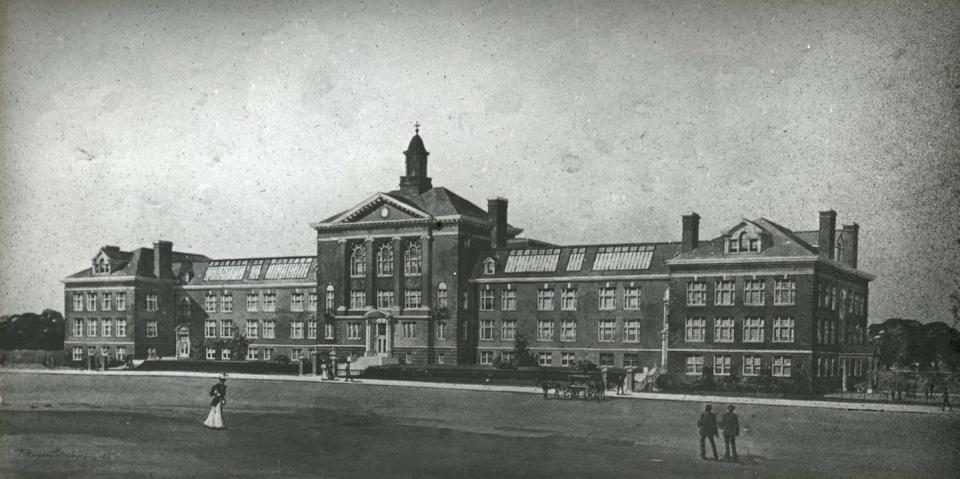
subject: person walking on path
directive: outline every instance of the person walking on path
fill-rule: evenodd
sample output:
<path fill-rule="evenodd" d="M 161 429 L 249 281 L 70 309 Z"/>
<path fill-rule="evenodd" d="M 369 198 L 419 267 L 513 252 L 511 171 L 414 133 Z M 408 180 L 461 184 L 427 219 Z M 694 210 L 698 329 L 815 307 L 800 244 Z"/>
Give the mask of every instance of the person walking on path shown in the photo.
<path fill-rule="evenodd" d="M 352 355 L 348 355 L 346 359 L 345 370 L 345 381 L 348 381 L 353 382 L 353 379 L 351 375 L 351 369 Z"/>
<path fill-rule="evenodd" d="M 716 417 L 712 410 L 712 405 L 705 405 L 705 411 L 701 415 L 697 424 L 699 430 L 700 440 L 700 455 L 701 459 L 707 459 L 705 452 L 705 440 L 709 439 L 715 461 L 719 461 L 716 445 L 714 439 L 715 436 L 719 437 Z"/>
<path fill-rule="evenodd" d="M 617 393 L 618 395 L 622 395 L 624 394 L 624 390 L 625 374 L 620 374 L 618 377 Z"/>
<path fill-rule="evenodd" d="M 942 397 L 942 411 L 948 409 L 952 412 L 952 407 L 949 396 L 948 386 L 945 382 L 943 386 Z"/>
<path fill-rule="evenodd" d="M 211 409 L 204 423 L 207 428 L 214 429 L 225 429 L 222 416 L 222 408 L 226 402 L 226 374 L 222 374 L 219 378 L 219 382 L 211 387 L 209 395 L 213 397 L 211 401 Z"/>
<path fill-rule="evenodd" d="M 720 426 L 723 430 L 723 436 L 725 444 L 725 454 L 724 459 L 729 460 L 738 461 L 738 456 L 736 446 L 736 438 L 739 434 L 740 429 L 738 416 L 734 413 L 735 407 L 729 404 L 728 411 L 721 416 Z"/>

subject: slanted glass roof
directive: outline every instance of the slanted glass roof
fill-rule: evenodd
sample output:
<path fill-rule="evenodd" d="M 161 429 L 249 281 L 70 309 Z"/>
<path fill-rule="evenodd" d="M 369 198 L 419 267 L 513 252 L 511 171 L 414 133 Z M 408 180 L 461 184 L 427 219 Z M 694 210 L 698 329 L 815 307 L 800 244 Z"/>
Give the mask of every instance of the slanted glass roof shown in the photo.
<path fill-rule="evenodd" d="M 504 273 L 538 272 L 552 272 L 556 270 L 560 253 L 560 249 L 521 249 L 511 251 L 506 263 Z"/>
<path fill-rule="evenodd" d="M 242 260 L 228 260 L 226 261 L 213 261 L 209 263 L 205 271 L 203 281 L 233 281 L 242 279 L 246 268 L 246 261 Z"/>
<path fill-rule="evenodd" d="M 633 246 L 621 246 L 599 247 L 596 258 L 593 265 L 593 270 L 597 271 L 602 270 L 630 270 L 649 269 L 654 251 L 654 246 L 631 245 Z"/>
<path fill-rule="evenodd" d="M 582 266 L 583 261 L 585 254 L 585 248 L 575 248 L 571 250 L 566 269 L 568 271 L 580 271 Z"/>
<path fill-rule="evenodd" d="M 267 269 L 264 279 L 272 280 L 273 279 L 302 279 L 306 278 L 311 264 L 311 258 L 283 258 L 279 259 L 272 259 Z"/>

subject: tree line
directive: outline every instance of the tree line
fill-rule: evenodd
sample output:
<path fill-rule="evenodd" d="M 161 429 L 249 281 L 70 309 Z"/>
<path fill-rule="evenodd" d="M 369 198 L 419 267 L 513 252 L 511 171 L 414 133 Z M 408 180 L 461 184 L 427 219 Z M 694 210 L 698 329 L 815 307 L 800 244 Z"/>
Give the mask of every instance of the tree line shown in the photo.
<path fill-rule="evenodd" d="M 874 354 L 878 359 L 880 365 L 886 368 L 911 369 L 922 371 L 934 371 L 939 370 L 960 371 L 960 331 L 942 322 L 922 323 L 916 320 L 892 318 L 877 324 L 873 324 L 868 327 L 868 333 L 874 346 Z"/>
<path fill-rule="evenodd" d="M 63 315 L 57 311 L 45 308 L 40 314 L 32 313 L 26 313 L 0 316 L 0 349 L 5 350 L 62 350 L 65 336 L 65 323 Z"/>

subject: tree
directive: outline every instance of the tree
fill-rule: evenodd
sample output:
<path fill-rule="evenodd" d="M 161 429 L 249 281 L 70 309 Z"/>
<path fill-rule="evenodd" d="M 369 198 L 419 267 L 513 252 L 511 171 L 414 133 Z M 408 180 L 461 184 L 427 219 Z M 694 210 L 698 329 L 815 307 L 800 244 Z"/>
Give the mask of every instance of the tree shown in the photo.
<path fill-rule="evenodd" d="M 62 314 L 54 310 L 46 309 L 41 314 L 29 313 L 0 317 L 0 346 L 4 349 L 56 350 L 62 350 L 64 341 L 64 328 L 65 322 Z"/>
<path fill-rule="evenodd" d="M 532 366 L 537 366 L 537 358 L 529 351 L 527 339 L 521 334 L 517 334 L 515 342 L 515 348 L 516 364 L 521 367 Z"/>

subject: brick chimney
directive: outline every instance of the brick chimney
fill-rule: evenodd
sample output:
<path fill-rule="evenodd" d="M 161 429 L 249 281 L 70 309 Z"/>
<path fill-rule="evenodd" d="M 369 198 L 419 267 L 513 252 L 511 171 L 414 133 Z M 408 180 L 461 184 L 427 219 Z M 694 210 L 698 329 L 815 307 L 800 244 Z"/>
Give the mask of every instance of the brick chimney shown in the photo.
<path fill-rule="evenodd" d="M 843 262 L 844 264 L 853 268 L 857 268 L 858 262 L 858 243 L 859 225 L 856 223 L 847 225 L 843 225 L 841 234 L 843 239 Z"/>
<path fill-rule="evenodd" d="M 837 213 L 833 210 L 828 210 L 819 212 L 819 223 L 818 248 L 819 256 L 823 258 L 834 259 L 834 250 L 836 227 L 836 219 Z"/>
<path fill-rule="evenodd" d="M 501 248 L 506 246 L 507 213 L 508 209 L 508 199 L 500 197 L 490 197 L 488 200 L 488 215 L 493 225 L 491 232 L 491 243 L 493 248 Z"/>
<path fill-rule="evenodd" d="M 154 243 L 154 274 L 159 279 L 167 279 L 174 278 L 172 270 L 172 242 L 159 240 Z"/>
<path fill-rule="evenodd" d="M 698 247 L 699 241 L 699 225 L 700 217 L 696 212 L 691 212 L 690 214 L 682 216 L 682 232 L 681 253 L 689 252 Z"/>

